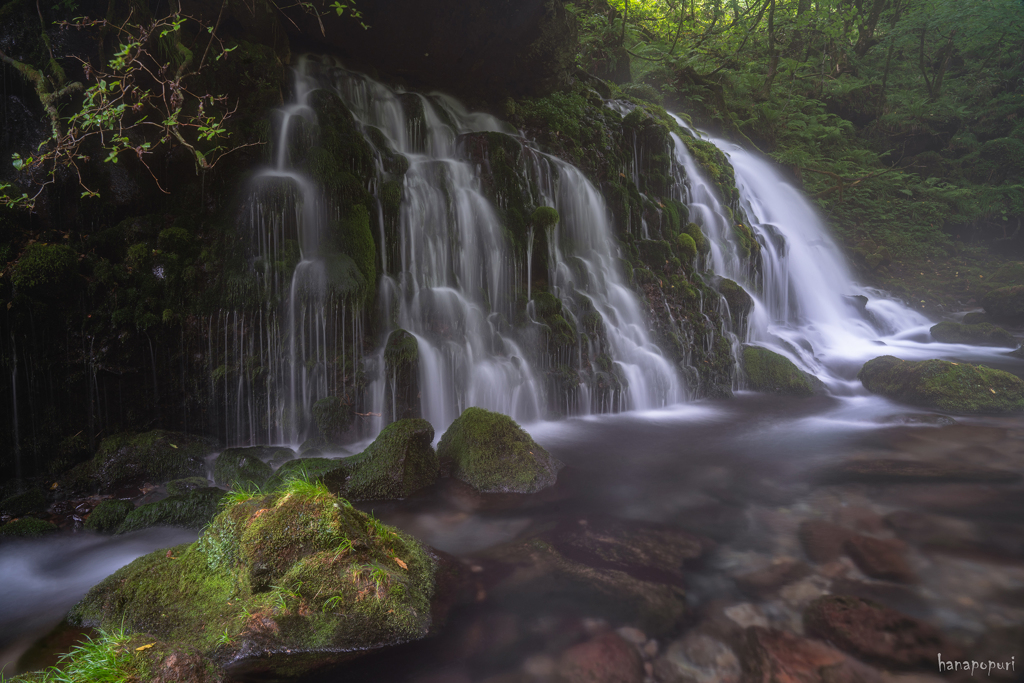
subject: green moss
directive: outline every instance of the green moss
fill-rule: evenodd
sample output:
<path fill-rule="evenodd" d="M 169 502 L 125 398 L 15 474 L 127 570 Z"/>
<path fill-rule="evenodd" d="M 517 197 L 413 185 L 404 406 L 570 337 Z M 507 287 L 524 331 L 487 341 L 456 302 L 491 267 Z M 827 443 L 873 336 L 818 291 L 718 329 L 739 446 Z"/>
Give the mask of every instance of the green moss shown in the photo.
<path fill-rule="evenodd" d="M 352 471 L 347 483 L 346 496 L 354 500 L 366 500 L 403 498 L 435 482 L 439 472 L 438 457 L 432 445 L 434 434 L 433 428 L 427 420 L 412 418 L 398 421 L 386 426 L 366 450 L 348 459 L 345 465 Z"/>
<path fill-rule="evenodd" d="M 637 240 L 636 245 L 642 261 L 653 271 L 665 271 L 667 262 L 674 256 L 668 242 L 664 240 Z"/>
<path fill-rule="evenodd" d="M 690 222 L 685 227 L 685 233 L 692 238 L 699 253 L 706 255 L 710 250 L 710 245 L 706 237 L 699 226 L 695 223 Z"/>
<path fill-rule="evenodd" d="M 235 448 L 227 449 L 218 456 L 214 463 L 214 480 L 219 485 L 229 486 L 237 484 L 246 487 L 260 487 L 272 476 L 273 472 L 271 467 L 260 459 L 263 452 L 263 448 Z"/>
<path fill-rule="evenodd" d="M 552 457 L 540 446 L 510 417 L 475 407 L 466 409 L 452 424 L 442 437 L 438 447 L 438 455 L 442 462 L 450 461 L 453 476 L 484 492 L 506 492 L 533 493 L 554 484 L 562 463 Z"/>
<path fill-rule="evenodd" d="M 135 510 L 135 505 L 130 501 L 114 499 L 109 499 L 100 502 L 89 515 L 85 522 L 85 528 L 94 531 L 108 533 L 114 533 L 130 513 Z"/>
<path fill-rule="evenodd" d="M 943 321 L 932 327 L 930 331 L 934 339 L 939 342 L 1001 347 L 1017 347 L 1017 341 L 1015 337 L 1007 331 L 990 323 L 963 324 L 949 321 Z"/>
<path fill-rule="evenodd" d="M 56 288 L 66 285 L 77 271 L 78 259 L 76 252 L 66 245 L 35 243 L 28 246 L 22 254 L 12 270 L 11 281 L 16 288 L 34 292 Z"/>
<path fill-rule="evenodd" d="M 350 403 L 345 402 L 337 396 L 330 396 L 319 400 L 312 406 L 312 413 L 324 445 L 337 443 L 345 433 L 350 428 L 355 417 L 353 407 Z"/>
<path fill-rule="evenodd" d="M 747 292 L 735 282 L 726 278 L 722 278 L 718 284 L 718 290 L 728 304 L 733 325 L 736 330 L 740 329 L 743 321 L 749 313 L 753 306 L 753 301 Z"/>
<path fill-rule="evenodd" d="M 154 552 L 122 568 L 93 588 L 68 616 L 72 623 L 109 628 L 122 625 L 130 633 L 144 633 L 171 645 L 197 652 L 207 659 L 236 666 L 258 663 L 270 653 L 296 676 L 312 665 L 332 661 L 330 657 L 424 637 L 431 623 L 430 602 L 434 589 L 435 562 L 414 539 L 364 514 L 318 485 L 295 481 L 279 493 L 228 504 L 196 543 Z"/>
<path fill-rule="evenodd" d="M 370 217 L 367 208 L 362 204 L 356 204 L 350 208 L 338 227 L 338 245 L 341 250 L 352 258 L 366 282 L 372 287 L 376 280 L 376 250 L 373 234 L 370 227 Z"/>
<path fill-rule="evenodd" d="M 209 486 L 209 481 L 204 477 L 190 477 L 167 482 L 166 487 L 169 495 L 184 495 L 197 489 L 204 488 Z"/>
<path fill-rule="evenodd" d="M 117 529 L 119 534 L 156 526 L 172 526 L 199 530 L 204 527 L 217 513 L 220 501 L 225 492 L 216 487 L 203 487 L 182 495 L 174 495 L 160 501 L 143 505 L 131 511 Z"/>
<path fill-rule="evenodd" d="M 533 300 L 536 314 L 539 319 L 544 319 L 560 313 L 562 309 L 561 301 L 556 297 L 548 292 L 544 291 L 535 292 Z"/>
<path fill-rule="evenodd" d="M 14 517 L 19 517 L 31 512 L 42 511 L 46 506 L 46 498 L 44 493 L 37 488 L 32 488 L 21 493 L 10 496 L 0 501 L 0 512 L 8 514 Z"/>
<path fill-rule="evenodd" d="M 676 236 L 676 250 L 679 254 L 682 262 L 690 265 L 694 264 L 698 252 L 696 243 L 691 235 L 683 233 Z"/>
<path fill-rule="evenodd" d="M 938 360 L 906 361 L 890 356 L 884 356 L 868 361 L 857 375 L 868 390 L 900 402 L 956 413 L 1006 413 L 1024 411 L 1024 381 L 1009 373 L 984 366 Z"/>
<path fill-rule="evenodd" d="M 296 479 L 310 481 L 322 480 L 327 473 L 339 470 L 343 478 L 348 473 L 349 468 L 345 460 L 325 458 L 302 458 L 286 461 L 267 482 L 265 488 L 272 491 L 284 485 L 289 481 Z"/>
<path fill-rule="evenodd" d="M 531 223 L 540 229 L 545 230 L 555 226 L 559 220 L 559 214 L 555 208 L 543 206 L 534 210 L 530 218 Z"/>
<path fill-rule="evenodd" d="M 751 389 L 762 392 L 785 394 L 797 396 L 812 396 L 815 391 L 815 385 L 809 377 L 786 358 L 765 348 L 753 346 L 748 346 L 743 349 L 743 366 Z"/>
<path fill-rule="evenodd" d="M 416 337 L 401 328 L 390 332 L 385 348 L 385 365 L 393 371 L 403 366 L 418 363 L 419 349 Z"/>
<path fill-rule="evenodd" d="M 0 527 L 0 536 L 13 537 L 35 537 L 44 535 L 55 532 L 59 529 L 53 524 L 46 521 L 31 517 L 25 517 L 7 523 Z"/>

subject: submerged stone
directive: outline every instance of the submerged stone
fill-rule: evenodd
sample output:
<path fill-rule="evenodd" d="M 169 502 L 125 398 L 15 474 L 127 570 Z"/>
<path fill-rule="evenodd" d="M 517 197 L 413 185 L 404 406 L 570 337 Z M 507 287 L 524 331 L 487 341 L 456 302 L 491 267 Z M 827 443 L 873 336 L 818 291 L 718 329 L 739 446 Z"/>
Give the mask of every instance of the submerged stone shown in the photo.
<path fill-rule="evenodd" d="M 366 450 L 346 460 L 345 465 L 351 473 L 346 484 L 346 496 L 354 500 L 369 500 L 403 498 L 435 482 L 439 473 L 438 455 L 432 446 L 434 430 L 428 421 L 419 418 L 401 420 L 386 427 Z"/>
<path fill-rule="evenodd" d="M 759 392 L 785 394 L 804 397 L 813 395 L 819 382 L 802 371 L 789 359 L 762 347 L 748 346 L 743 349 L 743 366 L 751 389 Z"/>
<path fill-rule="evenodd" d="M 185 477 L 205 475 L 205 456 L 215 448 L 215 442 L 208 438 L 161 430 L 153 430 L 141 434 L 126 433 L 114 435 L 103 440 L 98 451 L 93 459 L 72 469 L 61 483 L 59 489 L 70 492 L 111 491 L 121 486 L 148 482 L 157 483 Z"/>
<path fill-rule="evenodd" d="M 451 463 L 451 475 L 483 492 L 534 493 L 555 483 L 558 472 L 564 465 L 540 446 L 510 417 L 475 407 L 466 409 L 452 424 L 443 436 L 438 446 L 438 455 L 444 469 L 446 460 Z"/>
<path fill-rule="evenodd" d="M 1009 373 L 984 366 L 938 360 L 905 361 L 892 356 L 883 356 L 867 362 L 857 376 L 869 391 L 903 403 L 958 413 L 1000 413 L 1024 411 L 1024 381 Z"/>
<path fill-rule="evenodd" d="M 425 637 L 432 625 L 431 601 L 434 596 L 437 559 L 412 538 L 355 509 L 320 485 L 294 482 L 282 492 L 249 498 L 237 493 L 196 543 L 160 550 L 133 561 L 93 588 L 68 616 L 73 624 L 109 629 L 122 628 L 197 654 L 222 674 L 230 669 L 232 676 L 292 677 L 384 647 Z"/>
<path fill-rule="evenodd" d="M 1017 341 L 1013 335 L 1007 331 L 988 322 L 983 322 L 971 324 L 964 324 L 948 321 L 943 321 L 932 327 L 930 331 L 934 339 L 939 342 L 1001 347 L 1017 347 Z"/>
<path fill-rule="evenodd" d="M 218 485 L 227 486 L 238 485 L 244 487 L 262 487 L 273 474 L 271 466 L 263 462 L 260 457 L 265 452 L 261 446 L 251 448 L 231 448 L 224 451 L 217 457 L 214 463 L 214 480 Z"/>

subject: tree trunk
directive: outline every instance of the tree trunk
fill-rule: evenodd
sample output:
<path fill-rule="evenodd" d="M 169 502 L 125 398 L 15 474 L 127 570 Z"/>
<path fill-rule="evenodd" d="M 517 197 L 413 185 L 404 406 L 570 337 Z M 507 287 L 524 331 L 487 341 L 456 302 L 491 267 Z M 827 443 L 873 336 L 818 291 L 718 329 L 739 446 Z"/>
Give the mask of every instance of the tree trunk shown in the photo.
<path fill-rule="evenodd" d="M 769 4 L 768 19 L 768 45 L 769 59 L 768 72 L 763 86 L 758 94 L 758 99 L 767 99 L 769 95 L 777 70 L 780 57 L 776 44 L 774 27 L 775 5 L 775 0 L 768 0 Z"/>
<path fill-rule="evenodd" d="M 854 49 L 855 54 L 858 58 L 862 58 L 870 48 L 875 44 L 874 35 L 875 29 L 881 14 L 889 0 L 873 0 L 870 11 L 865 22 L 860 24 L 858 32 L 858 39 Z"/>

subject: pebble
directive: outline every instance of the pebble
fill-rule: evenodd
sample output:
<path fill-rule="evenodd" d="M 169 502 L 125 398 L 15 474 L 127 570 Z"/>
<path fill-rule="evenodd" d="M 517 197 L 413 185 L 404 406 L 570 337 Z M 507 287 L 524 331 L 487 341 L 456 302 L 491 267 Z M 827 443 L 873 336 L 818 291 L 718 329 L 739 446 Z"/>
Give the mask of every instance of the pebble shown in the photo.
<path fill-rule="evenodd" d="M 724 615 L 744 629 L 753 626 L 757 626 L 768 627 L 768 622 L 764 615 L 756 606 L 751 603 L 741 603 L 724 609 Z"/>
<path fill-rule="evenodd" d="M 556 660 L 548 654 L 537 654 L 527 658 L 523 664 L 523 671 L 532 676 L 539 678 L 549 678 L 554 674 L 556 667 Z"/>
<path fill-rule="evenodd" d="M 647 640 L 647 638 L 643 631 L 634 627 L 624 626 L 615 630 L 626 641 L 638 646 L 642 646 Z"/>

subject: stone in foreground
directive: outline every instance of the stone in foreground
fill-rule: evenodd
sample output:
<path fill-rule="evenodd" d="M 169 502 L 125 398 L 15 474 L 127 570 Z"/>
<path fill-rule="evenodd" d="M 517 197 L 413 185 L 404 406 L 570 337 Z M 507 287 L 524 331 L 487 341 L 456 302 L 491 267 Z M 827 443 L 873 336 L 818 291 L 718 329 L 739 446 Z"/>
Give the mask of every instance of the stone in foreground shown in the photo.
<path fill-rule="evenodd" d="M 907 361 L 891 356 L 882 356 L 866 363 L 857 376 L 870 392 L 907 404 L 957 413 L 1010 413 L 1024 410 L 1024 381 L 1009 373 L 982 366 L 938 360 Z"/>
<path fill-rule="evenodd" d="M 466 409 L 452 424 L 444 434 L 438 446 L 438 455 L 444 470 L 450 463 L 452 476 L 483 492 L 534 493 L 554 484 L 563 465 L 540 446 L 510 417 L 475 407 Z"/>
<path fill-rule="evenodd" d="M 155 552 L 133 561 L 92 589 L 68 616 L 73 623 L 109 629 L 122 627 L 202 657 L 222 673 L 230 670 L 232 676 L 299 676 L 316 668 L 341 662 L 379 648 L 425 637 L 432 624 L 431 606 L 438 560 L 410 537 L 357 510 L 319 485 L 293 481 L 283 491 L 247 498 L 237 493 L 196 543 Z"/>
<path fill-rule="evenodd" d="M 425 419 L 409 418 L 387 425 L 365 451 L 346 460 L 346 466 L 351 472 L 346 485 L 346 496 L 354 500 L 373 500 L 403 498 L 435 482 L 438 478 L 439 468 L 438 457 L 433 447 L 434 429 Z"/>

